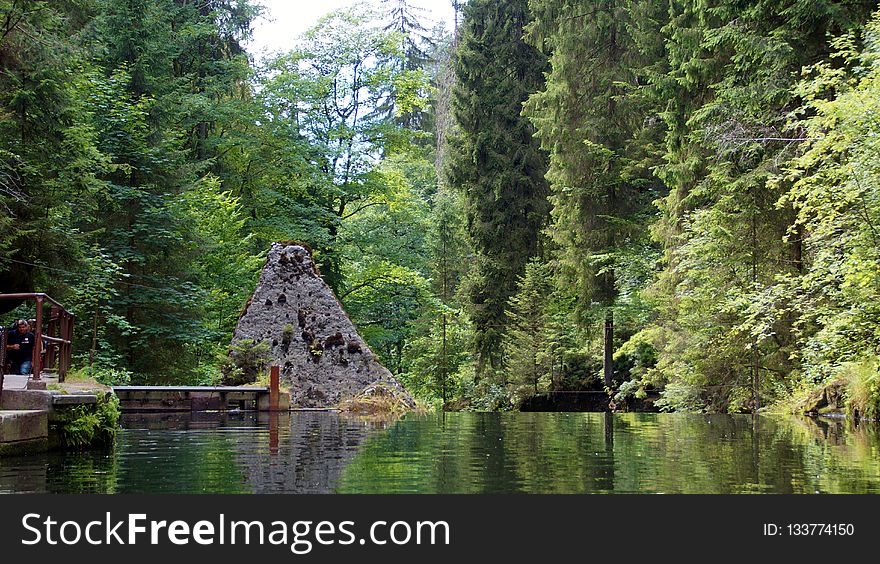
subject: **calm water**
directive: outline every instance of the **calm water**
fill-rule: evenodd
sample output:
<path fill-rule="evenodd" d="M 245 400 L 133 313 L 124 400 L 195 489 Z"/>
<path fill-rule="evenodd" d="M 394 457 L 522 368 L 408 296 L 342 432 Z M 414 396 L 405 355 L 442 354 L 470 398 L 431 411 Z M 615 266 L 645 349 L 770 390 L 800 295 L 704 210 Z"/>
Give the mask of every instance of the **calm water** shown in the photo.
<path fill-rule="evenodd" d="M 248 413 L 141 416 L 126 416 L 114 451 L 67 454 L 59 453 L 0 459 L 0 492 L 241 492 L 276 493 L 367 492 L 530 492 L 553 493 L 610 492 L 713 493 L 766 492 L 791 493 L 880 493 L 880 435 L 876 426 L 793 418 L 659 414 L 547 413 L 462 413 L 413 416 L 395 422 L 375 423 L 324 412 L 273 415 Z"/>

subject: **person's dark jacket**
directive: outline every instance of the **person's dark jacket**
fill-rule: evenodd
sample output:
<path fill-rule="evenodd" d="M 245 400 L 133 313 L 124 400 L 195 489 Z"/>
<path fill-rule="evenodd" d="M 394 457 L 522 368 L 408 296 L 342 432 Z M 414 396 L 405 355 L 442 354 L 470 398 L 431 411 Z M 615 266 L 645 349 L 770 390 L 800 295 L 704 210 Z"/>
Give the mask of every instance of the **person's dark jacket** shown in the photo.
<path fill-rule="evenodd" d="M 7 358 L 9 358 L 14 366 L 18 366 L 26 360 L 31 359 L 33 352 L 35 337 L 33 332 L 29 331 L 23 334 L 16 329 L 8 334 L 7 345 L 19 344 L 19 349 L 15 349 L 7 350 Z"/>

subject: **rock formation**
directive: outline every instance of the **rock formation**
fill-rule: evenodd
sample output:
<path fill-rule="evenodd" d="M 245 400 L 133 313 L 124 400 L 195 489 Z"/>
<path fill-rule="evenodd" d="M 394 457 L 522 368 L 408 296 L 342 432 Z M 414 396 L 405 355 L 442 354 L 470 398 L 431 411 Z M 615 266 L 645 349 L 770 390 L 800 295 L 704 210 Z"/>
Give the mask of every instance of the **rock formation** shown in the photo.
<path fill-rule="evenodd" d="M 309 250 L 303 244 L 274 242 L 254 293 L 241 316 L 233 336 L 233 344 L 251 341 L 269 344 L 269 362 L 279 365 L 283 382 L 290 390 L 292 407 L 329 407 L 354 398 L 367 389 L 379 385 L 385 388 L 410 409 L 415 407 L 412 397 L 378 361 L 374 354 L 358 333 L 332 291 L 320 277 Z"/>

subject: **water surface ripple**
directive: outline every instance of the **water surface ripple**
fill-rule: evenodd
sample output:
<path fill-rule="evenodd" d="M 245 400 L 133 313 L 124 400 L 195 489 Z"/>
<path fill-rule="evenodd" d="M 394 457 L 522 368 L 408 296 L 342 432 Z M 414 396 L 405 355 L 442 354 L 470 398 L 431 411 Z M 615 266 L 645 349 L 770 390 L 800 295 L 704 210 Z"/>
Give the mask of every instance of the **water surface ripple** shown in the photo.
<path fill-rule="evenodd" d="M 715 415 L 567 413 L 454 413 L 411 416 L 392 422 L 367 421 L 324 411 L 286 414 L 213 413 L 124 416 L 115 450 L 74 453 L 53 453 L 0 459 L 0 492 L 107 493 L 562 493 L 880 493 L 880 435 L 876 426 L 790 417 L 762 417 Z"/>

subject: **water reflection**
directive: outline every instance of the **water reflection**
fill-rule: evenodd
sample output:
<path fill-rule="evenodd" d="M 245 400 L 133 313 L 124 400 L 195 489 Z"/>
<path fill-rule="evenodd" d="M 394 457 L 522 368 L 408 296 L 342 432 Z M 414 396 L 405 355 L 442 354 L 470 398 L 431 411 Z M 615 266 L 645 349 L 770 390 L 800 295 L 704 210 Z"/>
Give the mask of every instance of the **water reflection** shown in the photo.
<path fill-rule="evenodd" d="M 116 450 L 48 454 L 0 459 L 0 492 L 221 492 L 225 493 L 428 492 L 483 493 L 506 492 L 580 493 L 585 492 L 741 493 L 750 492 L 805 493 L 880 493 L 880 440 L 876 426 L 856 426 L 842 421 L 719 415 L 572 413 L 460 413 L 413 416 L 394 422 L 373 422 L 320 412 L 286 414 L 189 414 L 125 416 Z"/>
<path fill-rule="evenodd" d="M 474 493 L 507 492 L 564 493 L 654 492 L 661 493 L 735 493 L 758 492 L 795 493 L 880 493 L 880 461 L 876 426 L 853 427 L 839 421 L 814 421 L 809 419 L 714 415 L 706 416 L 677 414 L 521 413 L 515 414 L 459 414 L 411 419 L 369 440 L 344 473 L 338 491 L 353 492 L 369 491 Z M 370 477 L 379 475 L 388 478 L 381 485 Z"/>
<path fill-rule="evenodd" d="M 329 493 L 338 482 L 345 466 L 355 457 L 360 447 L 369 436 L 382 431 L 391 423 L 343 417 L 333 413 L 315 412 L 288 414 L 260 414 L 258 421 L 261 429 L 265 424 L 267 434 L 266 441 L 239 441 L 232 445 L 248 491 L 256 493 Z M 272 427 L 277 424 L 277 430 L 273 432 Z"/>

